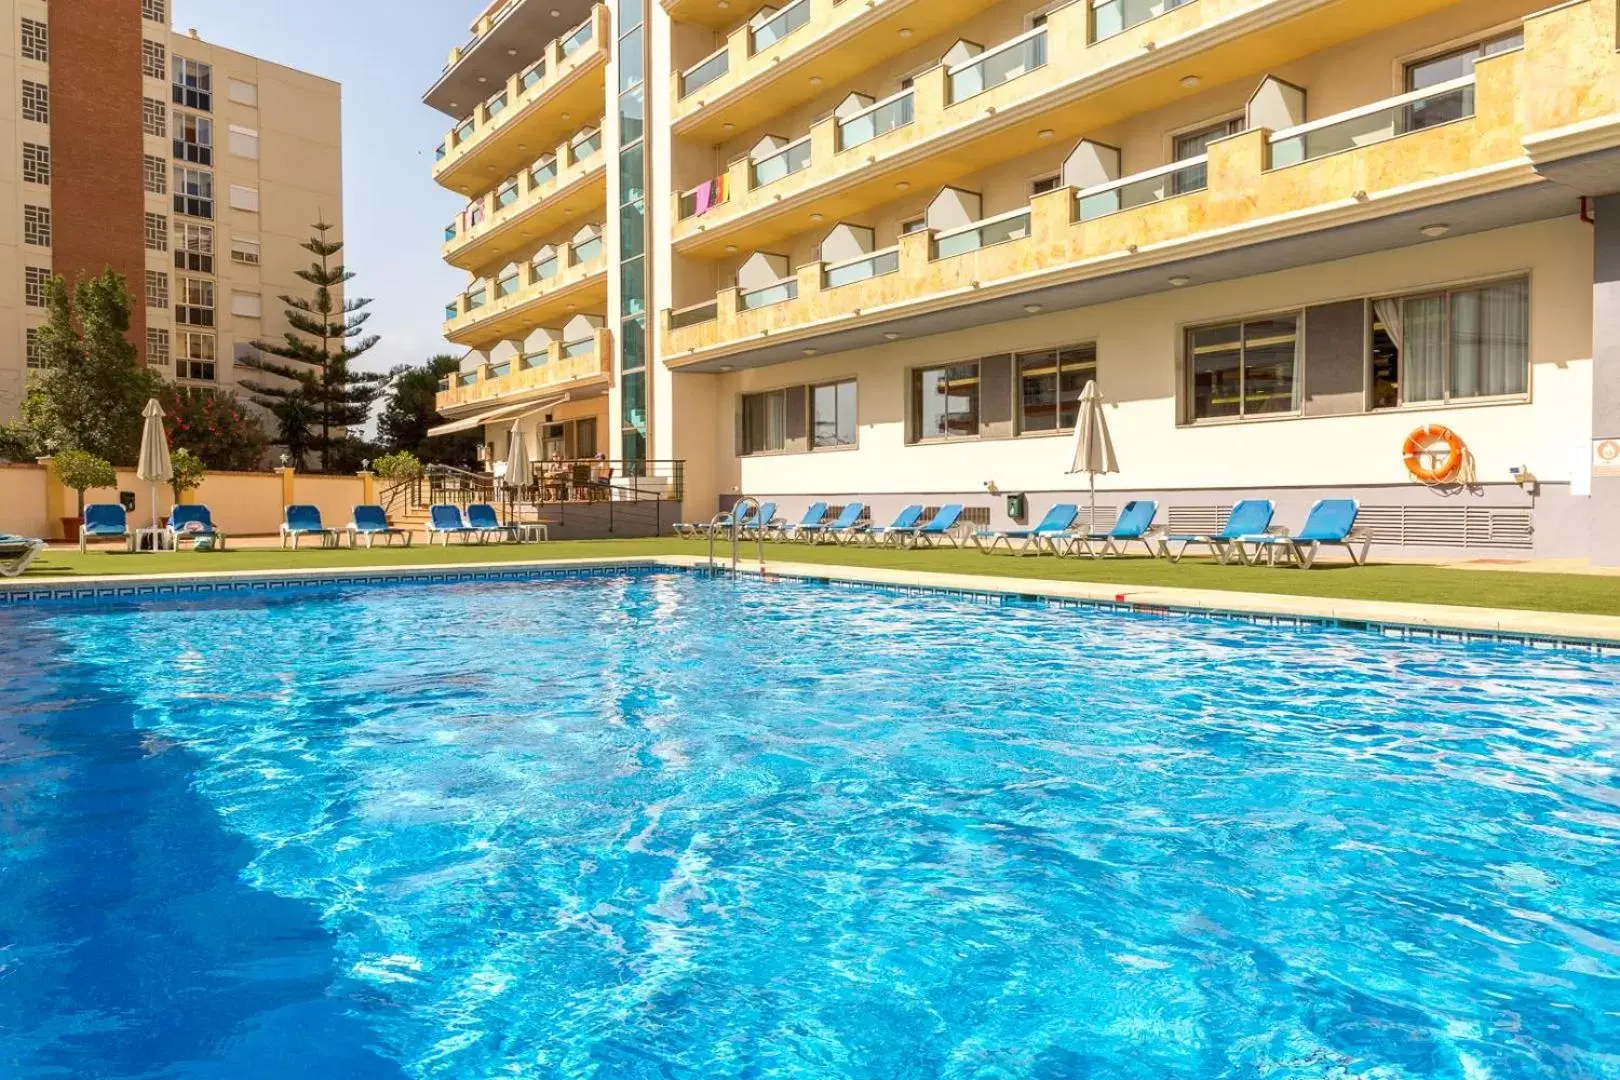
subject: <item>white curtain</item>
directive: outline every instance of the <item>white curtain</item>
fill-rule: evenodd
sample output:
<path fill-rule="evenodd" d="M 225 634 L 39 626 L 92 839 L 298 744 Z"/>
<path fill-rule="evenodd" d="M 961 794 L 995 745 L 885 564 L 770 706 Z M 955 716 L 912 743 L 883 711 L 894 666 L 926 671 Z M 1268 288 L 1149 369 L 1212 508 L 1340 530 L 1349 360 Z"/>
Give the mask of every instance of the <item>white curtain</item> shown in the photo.
<path fill-rule="evenodd" d="M 1452 397 L 1485 397 L 1526 393 L 1528 377 L 1528 285 L 1523 280 L 1453 294 L 1451 339 L 1452 357 Z"/>
<path fill-rule="evenodd" d="M 1401 302 L 1402 311 L 1399 317 L 1401 328 L 1397 342 L 1401 355 L 1402 398 L 1405 402 L 1439 401 L 1445 397 L 1444 359 L 1447 327 L 1444 296 L 1432 296 L 1407 299 Z M 1390 325 L 1380 309 L 1380 319 L 1384 321 L 1387 329 Z"/>

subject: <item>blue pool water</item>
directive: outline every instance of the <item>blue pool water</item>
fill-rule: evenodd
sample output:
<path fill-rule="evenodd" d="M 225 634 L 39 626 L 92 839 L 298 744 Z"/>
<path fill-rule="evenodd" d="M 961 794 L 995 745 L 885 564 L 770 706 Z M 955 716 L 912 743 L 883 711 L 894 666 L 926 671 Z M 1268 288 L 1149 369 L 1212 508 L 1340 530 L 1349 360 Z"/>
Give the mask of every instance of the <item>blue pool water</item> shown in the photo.
<path fill-rule="evenodd" d="M 1620 1078 L 1620 659 L 1501 646 L 1392 641 L 1356 631 L 1276 629 L 675 574 L 366 589 L 112 607 L 49 605 L 0 611 L 0 1076 L 26 1078 L 860 1078 L 1429 1078 Z"/>

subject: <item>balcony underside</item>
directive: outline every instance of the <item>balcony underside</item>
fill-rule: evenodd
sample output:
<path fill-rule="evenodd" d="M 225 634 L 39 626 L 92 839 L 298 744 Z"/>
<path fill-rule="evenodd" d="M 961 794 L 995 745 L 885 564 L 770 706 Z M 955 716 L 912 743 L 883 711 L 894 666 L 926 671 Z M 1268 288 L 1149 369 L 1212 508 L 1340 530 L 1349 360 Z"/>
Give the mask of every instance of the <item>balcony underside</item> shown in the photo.
<path fill-rule="evenodd" d="M 524 0 L 485 35 L 470 45 L 459 61 L 442 75 L 423 97 L 424 103 L 458 121 L 468 114 L 474 105 L 482 101 L 513 72 L 528 66 L 539 58 L 546 43 L 560 36 L 583 20 L 590 11 L 593 0 Z"/>
<path fill-rule="evenodd" d="M 673 21 L 702 25 L 717 30 L 722 30 L 752 16 L 756 12 L 766 4 L 765 0 L 683 0 L 662 0 L 662 7 Z M 778 0 L 776 7 L 785 6 Z"/>
<path fill-rule="evenodd" d="M 572 70 L 549 92 L 535 100 L 512 107 L 517 113 L 480 139 L 435 176 L 436 183 L 471 198 L 492 188 L 499 180 L 528 166 L 540 152 L 557 146 L 578 129 L 602 117 L 605 99 L 606 50 L 596 50 L 591 58 Z"/>
<path fill-rule="evenodd" d="M 1315 225 L 1301 220 L 1298 232 L 1276 238 L 1274 230 L 1254 229 L 1257 239 L 1246 244 L 1239 234 L 1221 237 L 1218 250 L 1206 250 L 1214 238 L 1199 235 L 1120 258 L 1120 270 L 1056 267 L 1003 286 L 988 281 L 982 288 L 917 299 L 887 311 L 869 311 L 773 332 L 767 337 L 725 342 L 688 356 L 669 356 L 667 366 L 681 371 L 712 372 L 758 367 L 802 359 L 807 347 L 823 354 L 933 336 L 968 328 L 1029 317 L 1026 305 L 1039 305 L 1042 313 L 1087 307 L 1173 289 L 1169 278 L 1184 275 L 1192 286 L 1306 267 L 1425 242 L 1420 228 L 1444 220 L 1453 237 L 1576 213 L 1576 196 L 1564 186 L 1545 181 L 1526 167 L 1505 181 L 1503 190 L 1447 202 L 1441 201 L 1344 223 L 1341 209 Z"/>
<path fill-rule="evenodd" d="M 447 249 L 445 259 L 453 266 L 475 272 L 504 262 L 539 239 L 569 224 L 601 220 L 606 201 L 605 164 L 599 154 L 596 167 L 575 177 L 565 186 L 493 224 L 490 228 L 459 247 Z"/>
<path fill-rule="evenodd" d="M 602 314 L 605 310 L 608 297 L 608 275 L 603 271 L 582 279 L 576 283 L 548 291 L 532 299 L 509 307 L 446 333 L 447 341 L 477 349 L 488 348 L 502 341 L 521 338 L 537 328 L 557 325 L 576 314 Z"/>
<path fill-rule="evenodd" d="M 448 394 L 440 394 L 437 410 L 446 420 L 456 421 L 498 410 L 518 409 L 526 405 L 539 405 L 564 395 L 568 401 L 586 400 L 606 395 L 611 386 L 611 378 L 604 369 L 582 377 L 553 383 L 541 383 L 501 393 L 499 384 L 521 379 L 526 372 L 496 380 L 487 385 L 492 395 L 457 402 Z M 509 416 L 504 421 L 509 424 L 515 419 Z"/>

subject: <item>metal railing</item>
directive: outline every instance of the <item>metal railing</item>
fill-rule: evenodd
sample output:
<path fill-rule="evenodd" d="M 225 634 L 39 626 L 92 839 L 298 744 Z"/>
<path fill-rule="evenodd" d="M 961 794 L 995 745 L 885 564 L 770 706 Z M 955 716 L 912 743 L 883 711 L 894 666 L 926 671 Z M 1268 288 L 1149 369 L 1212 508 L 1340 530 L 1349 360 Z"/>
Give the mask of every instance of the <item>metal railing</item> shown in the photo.
<path fill-rule="evenodd" d="M 683 99 L 729 72 L 729 53 L 725 45 L 681 74 L 681 94 Z"/>
<path fill-rule="evenodd" d="M 750 52 L 756 53 L 773 45 L 804 26 L 810 21 L 811 7 L 809 0 L 793 0 L 795 1 L 779 11 L 772 18 L 750 30 Z"/>
<path fill-rule="evenodd" d="M 881 101 L 877 102 L 863 110 L 839 121 L 837 127 L 837 141 L 840 150 L 846 150 L 869 141 L 889 131 L 913 123 L 915 95 L 914 90 L 908 89 Z"/>
<path fill-rule="evenodd" d="M 945 259 L 1002 243 L 1027 237 L 1030 231 L 1030 210 L 1025 207 L 1008 213 L 979 221 L 958 229 L 937 234 L 934 244 L 934 259 Z"/>
<path fill-rule="evenodd" d="M 834 288 L 875 277 L 897 272 L 899 268 L 899 247 L 891 247 L 856 259 L 825 266 L 823 274 L 823 284 L 825 288 Z"/>
<path fill-rule="evenodd" d="M 1094 43 L 1108 39 L 1167 12 L 1187 5 L 1194 0 L 1092 0 L 1090 40 Z"/>
<path fill-rule="evenodd" d="M 739 563 L 739 547 L 743 527 L 742 522 L 749 512 L 757 514 L 761 508 L 758 498 L 743 495 L 728 511 L 715 515 L 711 520 L 707 529 L 708 547 L 708 566 L 711 572 L 715 569 L 715 549 L 716 541 L 722 529 L 726 530 L 731 539 L 732 561 L 731 571 L 736 574 Z M 758 558 L 762 573 L 765 565 L 764 542 L 764 523 L 754 529 L 758 548 Z"/>
<path fill-rule="evenodd" d="M 1081 190 L 1075 194 L 1078 220 L 1085 221 L 1186 194 L 1206 189 L 1208 185 L 1207 154 Z"/>
<path fill-rule="evenodd" d="M 1418 131 L 1469 118 L 1475 114 L 1475 76 L 1468 76 L 1280 131 L 1271 136 L 1269 168 L 1277 169 L 1385 141 Z"/>
<path fill-rule="evenodd" d="M 947 70 L 948 100 L 954 103 L 977 95 L 1043 66 L 1047 59 L 1047 29 L 1043 25 L 1001 44 Z"/>
<path fill-rule="evenodd" d="M 811 137 L 807 135 L 766 157 L 750 160 L 750 188 L 758 188 L 782 179 L 807 167 L 811 159 Z"/>

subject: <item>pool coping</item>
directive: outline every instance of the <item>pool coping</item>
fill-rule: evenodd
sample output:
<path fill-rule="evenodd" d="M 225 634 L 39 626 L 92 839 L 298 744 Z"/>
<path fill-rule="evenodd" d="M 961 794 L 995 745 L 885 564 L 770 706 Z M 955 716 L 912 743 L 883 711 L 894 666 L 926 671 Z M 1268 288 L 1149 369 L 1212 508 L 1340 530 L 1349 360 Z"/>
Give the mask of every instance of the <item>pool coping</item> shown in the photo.
<path fill-rule="evenodd" d="M 1328 624 L 1395 635 L 1516 642 L 1620 651 L 1620 616 L 1612 616 L 1164 587 L 1125 587 L 1108 583 L 1030 579 L 766 560 L 739 565 L 740 573 L 758 576 L 1020 600 L 1057 602 L 1154 615 L 1195 615 L 1265 621 L 1272 624 Z M 116 599 L 250 591 L 345 582 L 378 583 L 418 580 L 431 584 L 531 576 L 593 576 L 631 569 L 703 569 L 709 560 L 692 554 L 364 567 L 349 567 L 15 579 L 0 582 L 0 606 L 46 600 Z"/>

